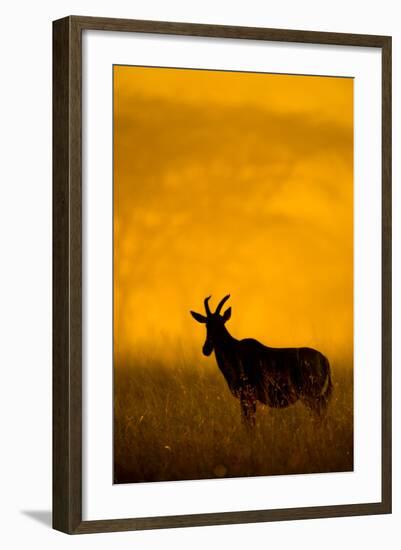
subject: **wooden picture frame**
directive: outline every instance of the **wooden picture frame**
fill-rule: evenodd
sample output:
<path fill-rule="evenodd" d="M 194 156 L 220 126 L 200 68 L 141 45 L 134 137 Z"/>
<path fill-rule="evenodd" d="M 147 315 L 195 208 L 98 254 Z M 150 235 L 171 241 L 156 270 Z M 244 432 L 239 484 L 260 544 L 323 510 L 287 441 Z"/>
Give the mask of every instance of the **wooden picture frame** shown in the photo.
<path fill-rule="evenodd" d="M 53 22 L 53 528 L 71 534 L 260 522 L 391 513 L 391 37 L 381 36 L 195 24 L 71 16 Z M 354 46 L 361 48 L 376 48 L 381 51 L 382 65 L 382 366 L 382 496 L 380 502 L 266 510 L 243 511 L 139 518 L 82 521 L 82 187 L 81 129 L 82 125 L 82 47 L 81 38 L 83 30 L 123 31 L 133 33 L 228 38 L 314 44 Z"/>

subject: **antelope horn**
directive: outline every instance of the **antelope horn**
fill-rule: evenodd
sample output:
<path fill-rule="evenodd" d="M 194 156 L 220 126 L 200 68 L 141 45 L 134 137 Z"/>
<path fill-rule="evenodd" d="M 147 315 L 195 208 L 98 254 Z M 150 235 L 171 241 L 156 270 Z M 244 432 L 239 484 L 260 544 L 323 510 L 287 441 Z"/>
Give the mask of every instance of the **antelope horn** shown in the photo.
<path fill-rule="evenodd" d="M 208 302 L 210 300 L 211 296 L 209 296 L 204 299 L 204 305 L 207 316 L 210 316 L 211 314 L 211 313 Z"/>
<path fill-rule="evenodd" d="M 221 300 L 216 309 L 215 314 L 220 314 L 220 312 L 224 304 L 230 297 L 230 295 L 228 294 Z"/>

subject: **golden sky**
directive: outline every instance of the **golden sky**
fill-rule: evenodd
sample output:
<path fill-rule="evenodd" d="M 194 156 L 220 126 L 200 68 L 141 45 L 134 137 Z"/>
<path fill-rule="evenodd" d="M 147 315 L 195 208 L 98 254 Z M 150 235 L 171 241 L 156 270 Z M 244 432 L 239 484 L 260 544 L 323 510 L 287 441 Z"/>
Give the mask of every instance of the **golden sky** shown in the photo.
<path fill-rule="evenodd" d="M 155 359 L 164 354 L 167 348 L 200 352 L 206 330 L 189 316 L 189 309 L 203 312 L 203 297 L 212 294 L 212 306 L 227 293 L 231 294 L 232 317 L 227 326 L 236 338 L 254 337 L 271 346 L 315 346 L 331 357 L 348 359 L 352 356 L 353 336 L 353 79 L 249 73 L 115 66 L 114 71 L 114 341 L 116 357 L 123 359 L 143 349 Z"/>

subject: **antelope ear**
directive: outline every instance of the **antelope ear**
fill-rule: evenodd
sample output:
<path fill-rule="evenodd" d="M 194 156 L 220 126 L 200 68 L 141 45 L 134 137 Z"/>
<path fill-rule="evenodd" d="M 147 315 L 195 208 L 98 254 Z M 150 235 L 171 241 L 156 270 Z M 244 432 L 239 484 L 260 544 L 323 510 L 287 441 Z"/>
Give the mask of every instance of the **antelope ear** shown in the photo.
<path fill-rule="evenodd" d="M 224 313 L 222 317 L 224 322 L 224 323 L 228 321 L 230 319 L 231 315 L 231 307 L 229 307 Z"/>
<path fill-rule="evenodd" d="M 206 323 L 207 319 L 206 317 L 196 312 L 192 311 L 190 311 L 191 314 L 194 319 L 200 323 Z"/>

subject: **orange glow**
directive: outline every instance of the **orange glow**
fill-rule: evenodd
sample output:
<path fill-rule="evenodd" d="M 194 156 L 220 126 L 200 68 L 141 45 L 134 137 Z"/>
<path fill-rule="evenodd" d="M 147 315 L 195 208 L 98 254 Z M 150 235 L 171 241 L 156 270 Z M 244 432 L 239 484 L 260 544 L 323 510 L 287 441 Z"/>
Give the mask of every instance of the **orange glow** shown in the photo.
<path fill-rule="evenodd" d="M 314 346 L 331 357 L 352 359 L 353 337 L 353 79 L 339 78 L 115 66 L 114 71 L 114 335 L 115 357 L 122 359 L 140 351 L 155 359 L 169 353 L 200 351 L 205 334 L 189 315 L 190 308 L 203 313 L 202 299 L 211 293 L 213 306 L 226 293 L 231 293 L 232 318 L 226 327 L 237 338 L 253 337 L 270 346 Z"/>

